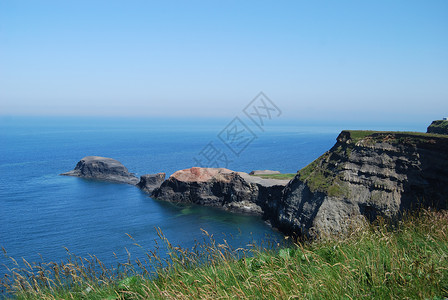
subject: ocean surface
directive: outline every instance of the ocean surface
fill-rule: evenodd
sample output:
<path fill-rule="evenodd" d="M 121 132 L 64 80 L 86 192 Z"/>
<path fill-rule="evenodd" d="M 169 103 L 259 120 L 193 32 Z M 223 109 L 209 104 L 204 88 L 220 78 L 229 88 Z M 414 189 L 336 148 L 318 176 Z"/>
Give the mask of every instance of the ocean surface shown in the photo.
<path fill-rule="evenodd" d="M 61 176 L 59 174 L 73 169 L 78 161 L 85 156 L 94 155 L 115 158 L 137 175 L 164 172 L 169 176 L 177 170 L 188 168 L 196 165 L 197 159 L 209 158 L 213 150 L 227 156 L 226 161 L 220 160 L 220 166 L 234 170 L 248 172 L 259 169 L 279 170 L 284 173 L 293 173 L 305 166 L 333 146 L 338 133 L 345 128 L 340 126 L 296 124 L 284 122 L 261 128 L 249 126 L 252 138 L 236 151 L 221 139 L 231 120 L 179 120 L 115 118 L 74 118 L 0 117 L 0 246 L 6 250 L 8 255 L 18 260 L 25 259 L 30 262 L 49 261 L 61 261 L 67 258 L 65 247 L 75 254 L 81 256 L 95 255 L 106 264 L 114 264 L 127 259 L 126 249 L 131 253 L 131 260 L 154 248 L 157 237 L 155 228 L 160 228 L 171 243 L 188 249 L 205 237 L 200 229 L 206 230 L 218 240 L 226 239 L 233 247 L 245 247 L 250 244 L 266 241 L 281 241 L 284 237 L 258 217 L 230 213 L 217 209 L 188 205 L 180 205 L 154 200 L 134 186 Z M 366 127 L 372 129 L 424 130 L 421 125 L 396 127 L 363 125 L 348 127 L 355 129 Z M 11 266 L 11 260 L 0 254 L 0 277 L 7 271 L 5 266 Z"/>

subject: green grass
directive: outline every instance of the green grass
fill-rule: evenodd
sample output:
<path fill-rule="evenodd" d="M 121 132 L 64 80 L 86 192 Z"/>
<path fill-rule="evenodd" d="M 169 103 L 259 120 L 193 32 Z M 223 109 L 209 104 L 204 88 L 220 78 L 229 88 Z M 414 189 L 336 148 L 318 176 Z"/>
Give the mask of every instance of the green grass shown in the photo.
<path fill-rule="evenodd" d="M 336 161 L 334 161 L 334 157 L 332 152 L 326 152 L 314 161 L 302 169 L 298 172 L 300 180 L 305 181 L 312 192 L 321 192 L 329 194 L 331 196 L 346 196 L 348 192 L 343 185 L 343 183 L 336 179 L 336 172 L 329 166 Z"/>
<path fill-rule="evenodd" d="M 290 180 L 294 178 L 297 174 L 295 173 L 286 173 L 284 174 L 268 174 L 254 175 L 250 175 L 253 176 L 260 177 L 264 179 L 273 179 L 286 180 Z"/>
<path fill-rule="evenodd" d="M 188 251 L 174 247 L 162 237 L 169 246 L 171 257 L 167 266 L 158 268 L 157 276 L 150 280 L 144 265 L 137 270 L 129 264 L 122 267 L 121 276 L 112 276 L 112 271 L 105 269 L 93 274 L 85 261 L 83 267 L 78 259 L 64 265 L 56 264 L 48 268 L 41 265 L 41 273 L 34 277 L 18 269 L 8 278 L 9 283 L 2 282 L 19 299 L 227 299 L 232 298 L 247 299 L 442 299 L 448 295 L 448 212 L 423 211 L 392 226 L 380 220 L 373 225 L 353 229 L 350 235 L 343 239 L 310 242 L 276 250 L 252 250 L 251 255 L 243 250 L 239 256 L 225 244 L 217 244 L 211 237 L 202 254 L 196 251 Z M 160 262 L 156 256 L 148 254 L 154 264 Z M 57 276 L 51 271 L 58 270 Z M 32 263 L 27 269 L 33 268 Z"/>
<path fill-rule="evenodd" d="M 446 120 L 435 120 L 437 121 L 433 121 L 428 128 L 428 131 L 431 131 L 435 133 L 444 134 L 446 135 L 448 132 L 448 121 Z"/>
<path fill-rule="evenodd" d="M 430 126 L 438 127 L 446 129 L 448 129 L 448 120 L 435 120 L 435 122 L 434 120 Z"/>
<path fill-rule="evenodd" d="M 357 142 L 362 139 L 363 139 L 368 136 L 372 135 L 374 133 L 378 133 L 378 131 L 362 130 L 349 130 L 352 141 L 356 143 Z"/>
<path fill-rule="evenodd" d="M 366 138 L 371 137 L 375 140 L 382 140 L 386 137 L 391 136 L 393 140 L 395 135 L 399 135 L 401 140 L 394 140 L 397 142 L 404 141 L 402 140 L 407 138 L 413 141 L 424 141 L 430 138 L 448 138 L 447 135 L 432 133 L 415 132 L 387 131 L 382 131 L 360 130 L 345 130 L 350 133 L 351 140 L 355 143 L 361 140 Z"/>

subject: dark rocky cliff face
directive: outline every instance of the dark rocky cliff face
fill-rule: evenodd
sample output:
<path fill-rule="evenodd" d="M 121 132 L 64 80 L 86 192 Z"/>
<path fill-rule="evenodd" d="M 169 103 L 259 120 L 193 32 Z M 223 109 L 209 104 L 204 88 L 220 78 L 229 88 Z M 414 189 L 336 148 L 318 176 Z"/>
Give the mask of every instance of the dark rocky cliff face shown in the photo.
<path fill-rule="evenodd" d="M 427 133 L 441 134 L 448 135 L 448 120 L 434 120 L 427 129 Z"/>
<path fill-rule="evenodd" d="M 165 179 L 166 174 L 164 173 L 159 173 L 155 174 L 151 174 L 141 175 L 140 180 L 137 185 L 140 189 L 148 193 L 152 193 L 154 189 L 155 189 L 161 186 L 161 185 Z"/>
<path fill-rule="evenodd" d="M 195 168 L 177 171 L 158 188 L 153 191 L 152 197 L 162 200 L 175 202 L 192 203 L 209 206 L 219 207 L 233 211 L 261 215 L 266 214 L 266 218 L 270 218 L 269 216 L 281 196 L 283 188 L 287 184 L 288 180 L 279 180 L 263 179 L 258 177 L 254 177 L 242 172 L 236 172 L 222 168 Z"/>
<path fill-rule="evenodd" d="M 419 207 L 447 208 L 448 194 L 448 137 L 426 134 L 354 131 L 343 131 L 338 137 L 334 147 L 308 166 L 301 170 L 295 178 L 286 186 L 276 212 L 277 218 L 273 220 L 273 224 L 285 232 L 313 236 L 321 236 L 343 233 L 349 225 L 367 219 L 372 220 L 379 216 L 393 217 L 407 210 Z"/>

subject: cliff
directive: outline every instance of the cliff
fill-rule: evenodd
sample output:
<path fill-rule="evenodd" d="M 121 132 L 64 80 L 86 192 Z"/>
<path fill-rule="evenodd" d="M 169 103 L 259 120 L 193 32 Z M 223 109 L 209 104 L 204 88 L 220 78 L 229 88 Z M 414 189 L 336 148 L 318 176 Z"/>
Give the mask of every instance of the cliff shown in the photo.
<path fill-rule="evenodd" d="M 273 224 L 285 232 L 301 235 L 316 236 L 330 235 L 343 233 L 354 222 L 361 222 L 366 219 L 372 220 L 379 216 L 394 217 L 409 209 L 420 207 L 446 208 L 448 199 L 448 137 L 438 135 L 418 133 L 357 131 L 344 131 L 338 136 L 336 144 L 331 149 L 309 165 L 298 172 L 297 176 L 287 185 L 277 207 L 277 218 L 273 220 Z"/>
<path fill-rule="evenodd" d="M 427 133 L 431 133 L 448 135 L 448 121 L 446 120 L 434 120 L 427 129 Z"/>

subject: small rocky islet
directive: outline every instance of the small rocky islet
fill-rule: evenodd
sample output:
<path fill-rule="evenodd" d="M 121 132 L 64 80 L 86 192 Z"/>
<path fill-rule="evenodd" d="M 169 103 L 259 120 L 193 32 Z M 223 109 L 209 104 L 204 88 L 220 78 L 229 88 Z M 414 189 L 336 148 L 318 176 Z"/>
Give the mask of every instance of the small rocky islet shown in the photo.
<path fill-rule="evenodd" d="M 191 203 L 222 208 L 231 211 L 260 215 L 285 234 L 315 238 L 344 234 L 353 223 L 371 221 L 380 216 L 392 218 L 402 215 L 406 211 L 421 208 L 448 209 L 448 135 L 432 133 L 431 125 L 426 133 L 367 131 L 342 131 L 337 138 L 336 144 L 328 151 L 303 169 L 299 170 L 292 180 L 286 180 L 266 178 L 266 175 L 279 175 L 279 171 L 259 170 L 250 173 L 238 172 L 223 168 L 203 168 L 195 167 L 177 171 L 165 180 L 165 173 L 147 174 L 138 178 L 119 162 L 114 159 L 96 156 L 88 156 L 80 160 L 74 170 L 60 175 L 73 176 L 135 185 L 155 199 L 183 203 Z M 436 122 L 438 127 L 446 126 L 448 121 Z"/>
<path fill-rule="evenodd" d="M 79 161 L 73 170 L 65 173 L 59 174 L 65 176 L 72 176 L 85 178 L 90 179 L 109 181 L 119 183 L 125 183 L 135 185 L 139 183 L 139 179 L 134 174 L 129 172 L 127 168 L 121 163 L 115 159 L 97 156 L 86 156 Z"/>

